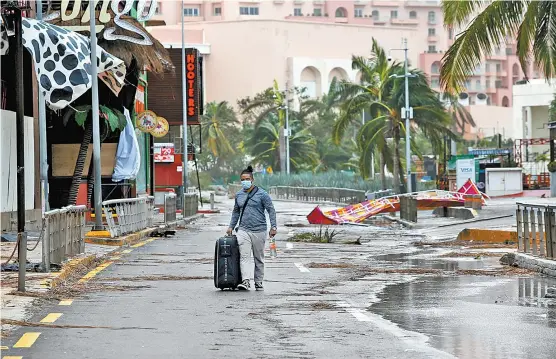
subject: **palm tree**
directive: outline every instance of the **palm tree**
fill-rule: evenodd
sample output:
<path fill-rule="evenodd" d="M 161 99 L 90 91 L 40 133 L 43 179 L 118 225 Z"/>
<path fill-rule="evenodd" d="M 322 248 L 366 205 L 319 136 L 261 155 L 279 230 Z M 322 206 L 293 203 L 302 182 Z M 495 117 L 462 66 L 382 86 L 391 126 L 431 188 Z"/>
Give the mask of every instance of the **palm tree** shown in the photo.
<path fill-rule="evenodd" d="M 523 70 L 526 75 L 531 62 L 531 54 L 535 66 L 544 73 L 546 78 L 553 78 L 556 74 L 556 50 L 554 46 L 556 42 L 556 23 L 553 19 L 556 13 L 556 2 L 547 0 L 541 1 L 519 0 L 507 1 L 503 0 L 483 1 L 458 1 L 444 0 L 442 5 L 445 25 L 452 28 L 460 28 L 467 26 L 465 30 L 458 35 L 452 45 L 444 55 L 440 75 L 441 85 L 449 92 L 460 92 L 466 79 L 482 61 L 484 57 L 492 54 L 494 49 L 504 45 L 507 37 L 517 37 L 517 53 Z"/>
<path fill-rule="evenodd" d="M 253 129 L 252 136 L 248 139 L 247 146 L 251 149 L 251 153 L 254 158 L 253 162 L 270 165 L 274 168 L 278 168 L 280 161 L 280 134 L 282 128 L 277 115 L 271 113 L 261 120 L 258 126 Z M 292 129 L 292 135 L 290 138 L 290 157 L 292 170 L 296 171 L 302 168 L 313 168 L 317 163 L 318 159 L 316 155 L 316 140 L 307 129 L 303 129 L 303 121 L 299 121 L 299 112 L 292 111 L 290 114 L 290 126 Z"/>
<path fill-rule="evenodd" d="M 459 133 L 463 136 L 465 133 L 466 124 L 472 127 L 476 127 L 476 124 L 471 114 L 466 107 L 461 104 L 458 100 L 458 96 L 449 93 L 445 93 L 444 98 L 447 103 L 447 110 L 450 115 L 452 119 L 452 130 L 455 132 L 462 131 Z"/>
<path fill-rule="evenodd" d="M 357 137 L 359 146 L 363 153 L 361 166 L 369 163 L 371 151 L 377 151 L 379 155 L 380 168 L 382 182 L 385 187 L 384 166 L 388 164 L 390 156 L 392 159 L 391 166 L 394 178 L 394 186 L 396 191 L 401 189 L 400 185 L 404 180 L 400 152 L 400 142 L 406 131 L 417 130 L 423 133 L 429 140 L 434 149 L 440 149 L 445 135 L 454 136 L 448 128 L 450 121 L 450 117 L 446 112 L 436 92 L 431 89 L 427 79 L 423 72 L 416 70 L 409 70 L 413 77 L 409 82 L 410 92 L 410 102 L 414 111 L 413 126 L 409 129 L 405 129 L 405 120 L 401 118 L 400 109 L 405 106 L 404 80 L 395 77 L 404 74 L 404 69 L 401 63 L 388 61 L 385 51 L 379 46 L 377 41 L 373 39 L 372 51 L 369 59 L 356 56 L 352 57 L 352 67 L 362 72 L 361 84 L 351 83 L 343 83 L 343 96 L 345 100 L 339 120 L 335 124 L 333 135 L 334 141 L 339 142 L 349 124 L 359 120 L 358 114 L 364 109 L 370 114 L 371 120 L 361 127 Z M 388 138 L 392 138 L 393 149 L 389 149 Z"/>
<path fill-rule="evenodd" d="M 226 155 L 235 154 L 235 151 L 231 144 L 229 139 L 231 133 L 237 131 L 239 122 L 233 109 L 225 100 L 219 103 L 213 102 L 207 104 L 205 112 L 201 118 L 201 135 L 203 139 L 207 143 L 207 147 L 211 152 L 214 157 L 218 158 Z"/>

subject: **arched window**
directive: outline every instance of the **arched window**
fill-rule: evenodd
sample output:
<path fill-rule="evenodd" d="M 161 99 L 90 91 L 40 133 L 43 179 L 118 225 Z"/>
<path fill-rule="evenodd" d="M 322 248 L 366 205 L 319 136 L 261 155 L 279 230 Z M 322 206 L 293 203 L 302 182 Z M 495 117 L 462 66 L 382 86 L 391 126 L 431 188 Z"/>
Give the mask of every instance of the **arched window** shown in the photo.
<path fill-rule="evenodd" d="M 504 96 L 502 100 L 502 106 L 505 107 L 509 107 L 509 98 L 506 96 Z"/>
<path fill-rule="evenodd" d="M 431 66 L 431 74 L 439 74 L 440 70 L 440 62 L 436 61 Z"/>
<path fill-rule="evenodd" d="M 341 7 L 337 9 L 335 13 L 335 17 L 339 18 L 343 18 L 347 17 L 347 10 L 345 8 Z"/>

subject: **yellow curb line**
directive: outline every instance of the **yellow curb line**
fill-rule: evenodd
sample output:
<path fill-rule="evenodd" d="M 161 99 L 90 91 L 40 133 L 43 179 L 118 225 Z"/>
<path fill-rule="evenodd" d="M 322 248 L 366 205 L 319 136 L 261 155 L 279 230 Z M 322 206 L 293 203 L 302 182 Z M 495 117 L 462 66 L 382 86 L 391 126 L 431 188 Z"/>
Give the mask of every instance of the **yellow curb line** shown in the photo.
<path fill-rule="evenodd" d="M 63 299 L 65 300 L 61 300 L 58 305 L 63 306 L 69 306 L 73 303 L 73 299 Z"/>
<path fill-rule="evenodd" d="M 106 245 L 113 246 L 118 246 L 131 245 L 135 244 L 148 237 L 159 228 L 148 228 L 138 232 L 123 236 L 115 238 L 110 238 L 109 234 L 103 238 L 92 236 L 86 235 L 85 239 L 85 243 Z"/>
<path fill-rule="evenodd" d="M 76 272 L 79 267 L 84 266 L 89 266 L 97 259 L 96 255 L 91 255 L 79 258 L 72 260 L 63 266 L 61 271 L 50 283 L 50 287 L 56 287 L 62 282 L 66 280 Z"/>
<path fill-rule="evenodd" d="M 106 262 L 98 266 L 94 269 L 89 272 L 77 282 L 82 283 L 87 281 L 94 277 L 100 272 L 112 264 L 114 262 L 108 261 L 110 262 Z"/>
<path fill-rule="evenodd" d="M 5 356 L 1 359 L 21 359 L 24 357 L 20 356 Z"/>
<path fill-rule="evenodd" d="M 484 242 L 497 243 L 505 243 L 510 242 L 517 243 L 518 240 L 516 231 L 506 230 L 475 229 L 465 229 L 458 234 L 457 240 L 472 241 Z"/>

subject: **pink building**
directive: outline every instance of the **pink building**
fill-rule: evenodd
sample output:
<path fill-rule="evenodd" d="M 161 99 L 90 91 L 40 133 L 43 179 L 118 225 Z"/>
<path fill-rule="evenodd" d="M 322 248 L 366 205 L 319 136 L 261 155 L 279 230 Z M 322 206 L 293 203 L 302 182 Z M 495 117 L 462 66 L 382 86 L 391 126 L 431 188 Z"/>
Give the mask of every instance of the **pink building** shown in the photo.
<path fill-rule="evenodd" d="M 432 86 L 437 88 L 441 57 L 453 40 L 454 32 L 444 29 L 440 1 L 381 1 L 359 0 L 337 1 L 313 0 L 270 0 L 222 1 L 184 0 L 186 47 L 196 47 L 203 56 L 205 98 L 207 102 L 226 100 L 233 104 L 241 97 L 250 96 L 272 85 L 275 78 L 282 87 L 305 86 L 312 97 L 327 92 L 330 81 L 334 78 L 357 80 L 359 75 L 351 69 L 351 55 L 369 55 L 372 36 L 387 50 L 402 47 L 402 38 L 408 38 L 410 64 L 420 68 L 430 76 Z M 491 120 L 497 117 L 499 128 L 501 119 L 512 120 L 512 110 L 503 108 L 512 106 L 512 85 L 524 76 L 515 55 L 515 45 L 510 45 L 485 61 L 468 81 L 467 94 L 462 95 L 462 101 L 469 104 L 476 115 L 479 128 L 492 131 L 475 130 L 489 136 L 495 127 Z M 162 25 L 148 28 L 166 47 L 181 47 L 181 21 L 182 1 L 159 1 L 158 13 L 152 20 L 153 24 Z M 403 51 L 391 51 L 392 57 L 403 61 Z M 475 105 L 490 107 L 474 110 Z M 506 137 L 511 137 L 513 133 L 506 133 Z"/>

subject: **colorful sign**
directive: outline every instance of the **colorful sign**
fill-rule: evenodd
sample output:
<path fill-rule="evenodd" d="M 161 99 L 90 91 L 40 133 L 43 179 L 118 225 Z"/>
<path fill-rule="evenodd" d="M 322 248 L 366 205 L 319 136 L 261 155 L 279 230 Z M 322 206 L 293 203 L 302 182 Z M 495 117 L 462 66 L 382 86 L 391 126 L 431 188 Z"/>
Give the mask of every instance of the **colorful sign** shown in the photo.
<path fill-rule="evenodd" d="M 136 125 L 141 131 L 145 132 L 149 132 L 155 128 L 158 122 L 157 117 L 157 115 L 152 111 L 147 110 L 137 115 L 136 121 Z"/>
<path fill-rule="evenodd" d="M 169 124 L 167 120 L 165 118 L 161 117 L 157 117 L 157 123 L 156 125 L 150 132 L 153 136 L 158 138 L 166 136 L 169 130 Z"/>
<path fill-rule="evenodd" d="M 175 151 L 173 143 L 154 143 L 154 162 L 163 163 L 173 163 L 174 159 Z"/>
<path fill-rule="evenodd" d="M 199 55 L 197 49 L 193 48 L 185 49 L 186 65 L 186 73 L 185 71 L 186 81 L 187 117 L 187 121 L 188 125 L 198 125 L 199 123 L 200 104 L 201 98 L 200 94 L 201 90 L 199 67 Z"/>
<path fill-rule="evenodd" d="M 475 181 L 475 159 L 458 159 L 456 163 L 456 169 L 457 173 L 456 178 L 456 185 L 459 189 L 466 184 L 468 180 Z"/>
<path fill-rule="evenodd" d="M 130 12 L 133 8 L 134 0 L 102 0 L 97 3 L 102 3 L 101 8 L 96 18 L 98 22 L 95 28 L 99 33 L 111 19 L 111 14 L 108 10 L 109 6 L 115 16 L 113 22 L 120 28 L 134 33 L 140 36 L 140 38 L 115 34 L 116 27 L 107 28 L 104 34 L 104 38 L 108 40 L 122 40 L 142 45 L 152 45 L 152 42 L 143 29 L 139 28 L 123 19 L 122 16 L 129 16 Z M 90 5 L 91 1 L 86 1 L 83 5 L 81 0 L 71 0 L 72 6 L 68 9 L 70 4 L 70 0 L 62 0 L 59 2 L 54 2 L 48 1 L 48 9 L 43 20 L 51 22 L 58 26 L 66 28 L 73 31 L 87 31 L 91 28 L 89 24 L 90 18 Z M 152 0 L 148 6 L 148 11 L 145 11 L 147 4 L 146 0 L 137 0 L 137 21 L 142 22 L 147 21 L 155 15 L 158 4 L 156 0 Z M 52 9 L 54 3 L 59 3 L 59 9 Z M 97 11 L 98 4 L 93 11 Z M 67 10 L 71 10 L 69 14 Z"/>

